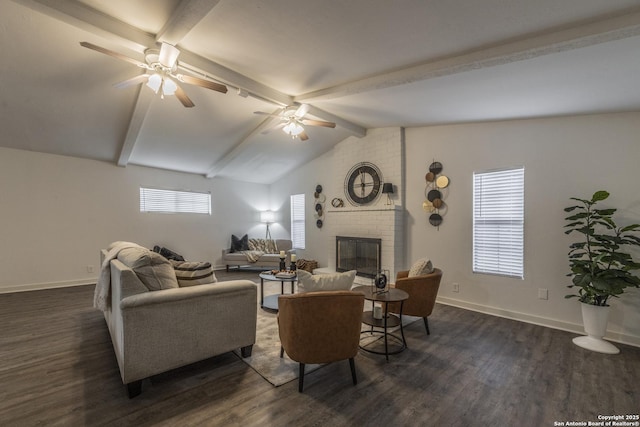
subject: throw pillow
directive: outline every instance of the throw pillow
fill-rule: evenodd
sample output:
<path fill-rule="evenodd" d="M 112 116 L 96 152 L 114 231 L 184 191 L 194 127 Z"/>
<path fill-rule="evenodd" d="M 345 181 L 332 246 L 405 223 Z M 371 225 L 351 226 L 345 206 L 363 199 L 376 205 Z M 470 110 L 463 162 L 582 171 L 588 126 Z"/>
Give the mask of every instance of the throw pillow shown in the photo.
<path fill-rule="evenodd" d="M 213 283 L 217 282 L 217 279 L 214 273 L 211 263 L 207 262 L 191 262 L 171 260 L 179 286 L 184 287 Z"/>
<path fill-rule="evenodd" d="M 427 258 L 423 258 L 415 262 L 412 266 L 408 273 L 408 277 L 414 277 L 427 275 L 432 273 L 434 269 L 431 261 Z"/>
<path fill-rule="evenodd" d="M 246 234 L 240 238 L 232 234 L 231 238 L 232 242 L 231 245 L 230 252 L 237 252 L 249 250 L 248 241 L 248 235 Z"/>
<path fill-rule="evenodd" d="M 179 287 L 173 267 L 168 260 L 159 254 L 142 247 L 133 247 L 121 250 L 118 254 L 117 258 L 124 264 L 133 270 L 141 281 L 150 291 L 174 288 Z"/>
<path fill-rule="evenodd" d="M 161 247 L 157 245 L 153 247 L 154 252 L 158 253 L 168 259 L 171 260 L 181 261 L 185 261 L 184 257 L 177 253 L 165 247 Z"/>
<path fill-rule="evenodd" d="M 307 292 L 343 290 L 350 290 L 353 284 L 356 274 L 356 270 L 353 270 L 341 273 L 327 274 L 313 275 L 306 271 L 302 270 L 297 270 L 298 286 L 298 292 L 302 293 Z"/>

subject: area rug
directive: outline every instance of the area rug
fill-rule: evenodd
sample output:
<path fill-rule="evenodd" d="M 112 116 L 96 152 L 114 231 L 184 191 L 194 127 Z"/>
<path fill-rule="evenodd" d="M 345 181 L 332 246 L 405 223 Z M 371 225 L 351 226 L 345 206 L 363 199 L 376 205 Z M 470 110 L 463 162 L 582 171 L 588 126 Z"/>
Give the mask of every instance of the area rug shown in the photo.
<path fill-rule="evenodd" d="M 251 357 L 241 358 L 239 350 L 234 351 L 238 357 L 271 384 L 277 387 L 297 379 L 299 375 L 299 363 L 290 359 L 286 354 L 280 359 L 280 342 L 277 321 L 277 314 L 266 311 L 258 307 L 257 319 L 256 342 L 253 347 Z M 305 369 L 305 374 L 312 372 L 325 365 L 319 364 L 306 364 Z M 409 316 L 403 316 L 403 327 L 421 318 Z M 382 337 L 377 335 L 374 339 L 370 338 L 361 344 L 369 346 Z M 399 334 L 398 328 L 390 329 L 391 333 L 395 330 Z M 363 330 L 368 330 L 369 326 L 363 325 Z M 367 303 L 364 308 L 367 309 Z"/>
<path fill-rule="evenodd" d="M 276 387 L 287 383 L 298 378 L 299 370 L 299 363 L 292 360 L 286 354 L 280 359 L 280 342 L 277 321 L 277 314 L 263 310 L 259 306 L 257 316 L 256 342 L 253 347 L 251 356 L 246 358 L 240 359 L 248 365 L 269 382 Z M 305 367 L 305 375 L 318 369 L 324 365 L 312 364 L 307 364 Z M 235 353 L 240 356 L 239 350 L 234 350 Z"/>

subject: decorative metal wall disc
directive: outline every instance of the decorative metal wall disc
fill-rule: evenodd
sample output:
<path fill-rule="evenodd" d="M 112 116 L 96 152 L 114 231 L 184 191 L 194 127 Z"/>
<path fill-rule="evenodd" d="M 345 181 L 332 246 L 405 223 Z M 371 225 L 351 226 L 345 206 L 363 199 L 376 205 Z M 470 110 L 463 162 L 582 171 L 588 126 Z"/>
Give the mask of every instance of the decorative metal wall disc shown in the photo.
<path fill-rule="evenodd" d="M 433 212 L 434 208 L 432 203 L 430 201 L 426 200 L 425 200 L 422 205 L 424 211 L 425 210 L 427 212 Z"/>
<path fill-rule="evenodd" d="M 326 196 L 323 194 L 319 194 L 317 198 L 317 202 L 322 203 L 324 203 L 326 200 Z"/>
<path fill-rule="evenodd" d="M 319 194 L 320 193 L 321 193 L 323 189 L 322 190 L 322 186 L 318 184 L 316 187 L 315 192 Z"/>
<path fill-rule="evenodd" d="M 440 209 L 444 204 L 443 200 L 439 198 L 437 198 L 433 200 L 432 203 L 435 208 Z"/>
<path fill-rule="evenodd" d="M 442 188 L 446 188 L 449 184 L 449 179 L 448 177 L 443 175 L 437 178 L 436 183 L 437 187 Z"/>
<path fill-rule="evenodd" d="M 430 190 L 427 195 L 427 199 L 431 202 L 432 202 L 436 199 L 441 199 L 442 197 L 442 196 L 439 190 L 437 190 L 433 189 L 435 190 Z"/>
<path fill-rule="evenodd" d="M 344 207 L 344 203 L 342 199 L 338 198 L 334 198 L 331 203 L 334 208 Z"/>
<path fill-rule="evenodd" d="M 443 166 L 441 163 L 436 161 L 437 162 L 433 162 L 429 167 L 429 171 L 437 175 L 438 174 L 442 172 Z"/>
<path fill-rule="evenodd" d="M 430 172 L 426 174 L 425 178 L 427 182 L 433 182 L 435 178 L 435 174 L 432 172 Z"/>
<path fill-rule="evenodd" d="M 321 216 L 321 213 L 320 213 L 322 210 L 322 205 L 320 203 L 316 203 L 315 208 L 316 212 L 318 212 Z"/>
<path fill-rule="evenodd" d="M 323 221 L 320 219 L 319 218 L 316 222 L 317 228 L 322 228 L 323 224 Z"/>
<path fill-rule="evenodd" d="M 432 213 L 429 218 L 429 220 L 430 224 L 434 226 L 438 226 L 441 224 L 442 220 L 442 216 L 437 213 Z"/>

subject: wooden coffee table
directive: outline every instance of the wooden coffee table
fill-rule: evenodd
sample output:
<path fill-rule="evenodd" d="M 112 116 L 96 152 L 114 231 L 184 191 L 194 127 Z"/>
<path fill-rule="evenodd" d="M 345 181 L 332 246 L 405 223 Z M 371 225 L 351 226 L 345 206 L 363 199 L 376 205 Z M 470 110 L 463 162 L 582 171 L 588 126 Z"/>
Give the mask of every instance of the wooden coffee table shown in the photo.
<path fill-rule="evenodd" d="M 297 276 L 290 278 L 280 278 L 268 271 L 259 274 L 260 280 L 260 304 L 261 308 L 276 311 L 278 311 L 278 299 L 279 295 L 284 294 L 284 282 L 290 282 L 291 286 L 291 293 L 294 294 L 294 284 L 297 280 Z M 264 293 L 264 280 L 271 281 L 281 281 L 281 294 L 276 294 L 265 296 Z"/>
<path fill-rule="evenodd" d="M 360 346 L 362 350 L 372 353 L 385 355 L 387 362 L 389 359 L 389 355 L 399 353 L 407 348 L 406 341 L 404 335 L 402 321 L 402 310 L 404 302 L 409 298 L 408 293 L 402 290 L 394 288 L 390 288 L 387 292 L 380 293 L 372 286 L 359 286 L 351 290 L 365 294 L 365 299 L 372 302 L 372 310 L 363 312 L 362 322 L 372 328 L 368 331 L 362 331 L 361 334 L 369 334 L 373 335 L 375 333 L 382 334 L 384 338 L 384 352 Z M 373 316 L 373 308 L 376 302 L 382 303 L 384 307 L 382 319 L 375 319 Z M 400 306 L 399 315 L 388 313 L 388 303 L 399 302 Z M 389 351 L 388 338 L 396 340 L 401 346 L 397 349 Z M 387 331 L 390 328 L 397 327 L 400 326 L 401 338 Z M 373 329 L 378 327 L 378 331 Z"/>

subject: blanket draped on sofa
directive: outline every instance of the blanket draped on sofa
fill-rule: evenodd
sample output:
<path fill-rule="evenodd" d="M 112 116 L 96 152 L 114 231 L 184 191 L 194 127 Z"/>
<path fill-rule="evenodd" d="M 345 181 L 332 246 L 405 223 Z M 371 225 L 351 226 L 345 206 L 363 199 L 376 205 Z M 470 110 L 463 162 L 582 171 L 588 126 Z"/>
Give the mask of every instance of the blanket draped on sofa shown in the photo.
<path fill-rule="evenodd" d="M 94 295 L 93 307 L 104 312 L 108 309 L 111 274 L 110 269 L 110 261 L 118 257 L 119 252 L 127 248 L 140 247 L 138 244 L 130 242 L 118 241 L 120 242 L 114 242 L 110 247 L 101 266 L 100 274 L 95 288 Z"/>
<path fill-rule="evenodd" d="M 252 239 L 254 238 L 248 240 L 248 244 L 249 250 L 241 251 L 246 257 L 248 262 L 253 263 L 257 262 L 260 257 L 266 253 L 269 254 L 274 254 L 278 253 L 278 249 L 275 240 L 259 239 Z"/>

